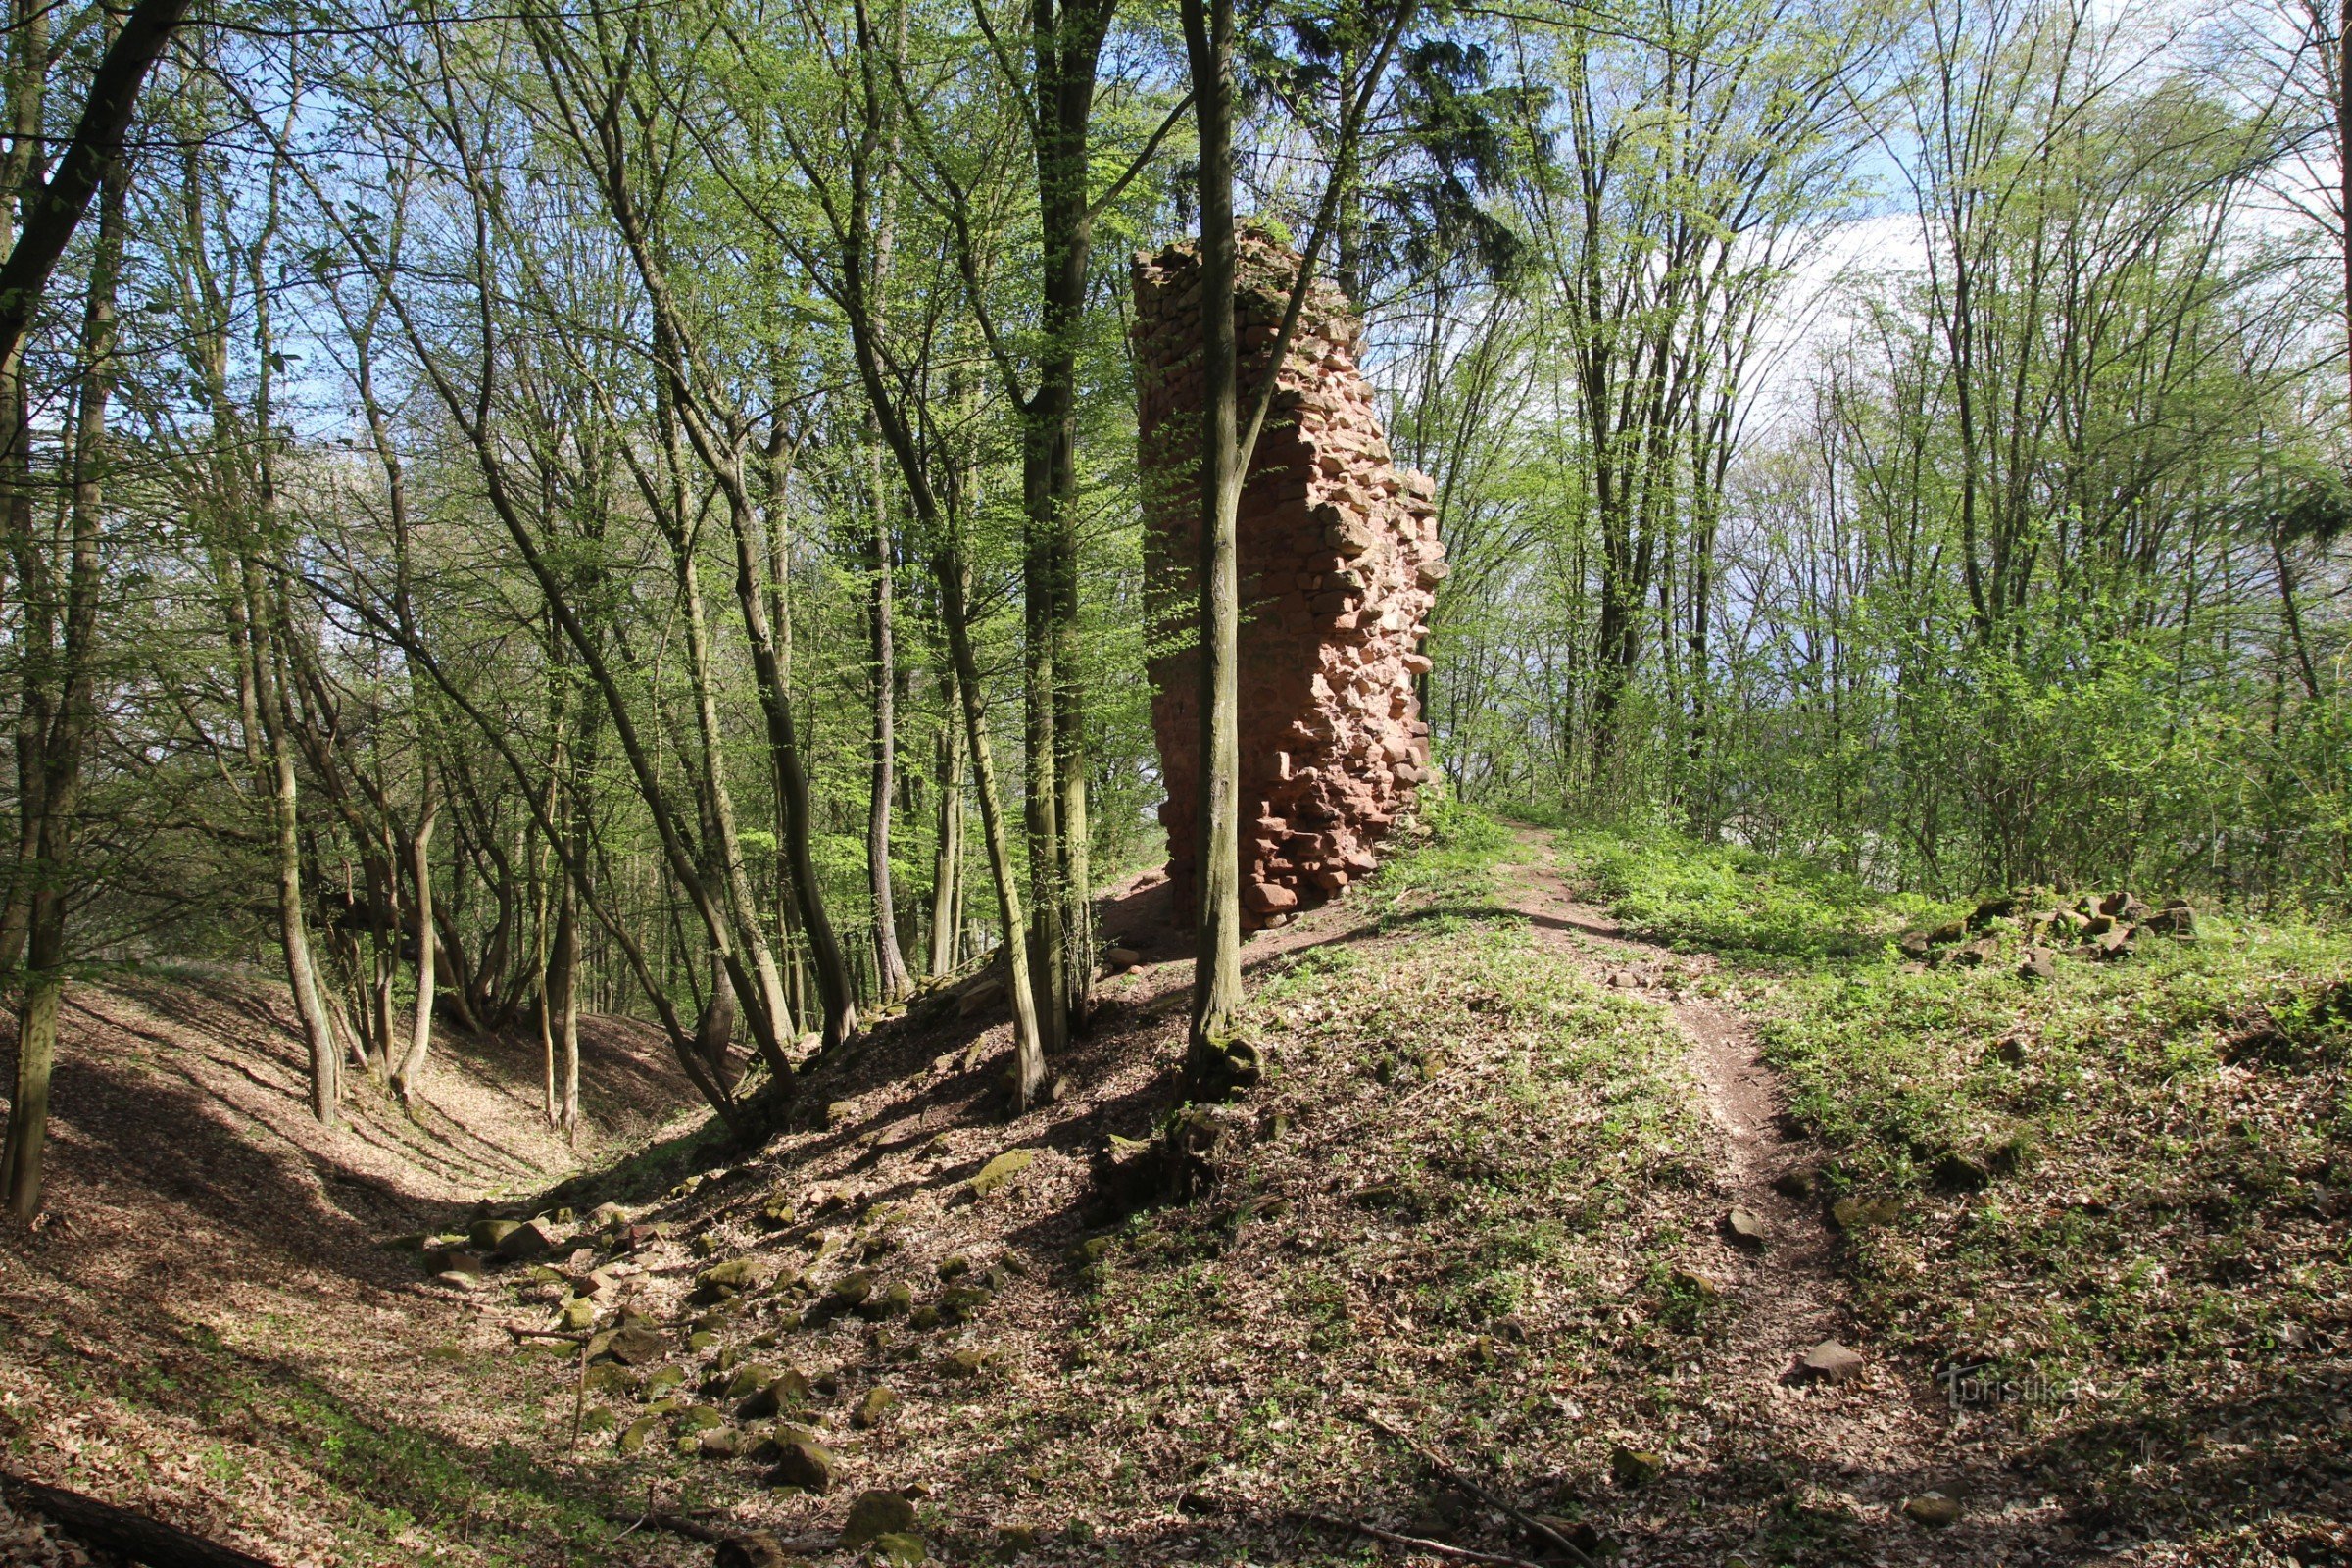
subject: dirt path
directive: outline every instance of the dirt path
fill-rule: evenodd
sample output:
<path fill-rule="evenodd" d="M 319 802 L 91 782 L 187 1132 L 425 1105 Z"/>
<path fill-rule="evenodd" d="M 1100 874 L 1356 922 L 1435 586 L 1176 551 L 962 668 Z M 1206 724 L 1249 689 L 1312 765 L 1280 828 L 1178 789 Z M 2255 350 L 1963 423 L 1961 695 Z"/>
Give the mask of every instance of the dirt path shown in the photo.
<path fill-rule="evenodd" d="M 1794 1195 L 1809 1165 L 1807 1146 L 1786 1129 L 1784 1093 L 1748 1020 L 1731 1005 L 1694 994 L 1693 983 L 1716 969 L 1712 956 L 1682 954 L 1627 934 L 1607 912 L 1578 899 L 1542 833 L 1528 830 L 1520 863 L 1497 870 L 1506 904 L 1532 918 L 1542 939 L 1579 956 L 1596 981 L 1665 1006 L 1690 1041 L 1690 1065 L 1707 1112 L 1723 1136 L 1718 1190 L 1725 1226 L 1714 1239 L 1706 1271 L 1740 1307 L 1713 1371 L 1720 1392 L 1753 1423 L 1754 1455 L 1800 1462 L 1812 1479 L 1867 1516 L 1900 1528 L 1903 1503 L 1926 1493 L 1966 1491 L 1948 1430 L 1923 1396 L 1922 1371 L 1883 1364 L 1857 1334 L 1847 1285 L 1837 1266 L 1837 1241 L 1816 1202 Z M 1959 1541 L 1899 1528 L 1881 1544 L 1899 1560 L 1949 1560 Z M 1848 1377 L 1825 1381 L 1800 1364 L 1805 1351 L 1832 1340 L 1862 1352 L 1862 1365 Z M 1738 1209 L 1763 1222 L 1761 1247 L 1735 1240 L 1727 1222 Z"/>

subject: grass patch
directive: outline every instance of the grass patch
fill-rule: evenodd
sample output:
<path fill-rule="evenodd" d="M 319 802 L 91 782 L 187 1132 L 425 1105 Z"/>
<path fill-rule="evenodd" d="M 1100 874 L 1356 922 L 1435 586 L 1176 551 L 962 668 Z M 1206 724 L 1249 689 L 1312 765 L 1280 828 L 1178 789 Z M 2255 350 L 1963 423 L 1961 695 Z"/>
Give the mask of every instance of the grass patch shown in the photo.
<path fill-rule="evenodd" d="M 1607 832 L 1584 831 L 1561 835 L 1561 848 L 1628 931 L 1682 949 L 1699 949 L 1760 960 L 1816 960 L 1875 955 L 1907 926 L 1944 917 L 1951 907 L 1915 895 L 1886 894 L 1850 875 L 1810 861 L 1770 857 L 1736 847 L 1660 834 L 1635 839 Z"/>
<path fill-rule="evenodd" d="M 2199 941 L 2147 940 L 2123 963 L 2059 962 L 2050 981 L 2023 980 L 2008 956 L 1971 970 L 1905 963 L 1885 938 L 1949 907 L 1879 895 L 1818 868 L 1709 847 L 1580 837 L 1572 842 L 1586 868 L 1635 929 L 1721 953 L 1728 982 L 1749 1002 L 1796 1120 L 1813 1141 L 1822 1200 L 1892 1200 L 1839 1249 L 1869 1342 L 2008 1396 L 1970 1415 L 2020 1470 L 2036 1475 L 2086 1519 L 2161 1539 L 2291 1553 L 2337 1513 L 2346 1474 L 2336 1348 L 2352 1337 L 2352 1277 L 2343 1237 L 2352 1196 L 2352 940 L 2307 927 L 2260 927 L 2206 917 Z"/>

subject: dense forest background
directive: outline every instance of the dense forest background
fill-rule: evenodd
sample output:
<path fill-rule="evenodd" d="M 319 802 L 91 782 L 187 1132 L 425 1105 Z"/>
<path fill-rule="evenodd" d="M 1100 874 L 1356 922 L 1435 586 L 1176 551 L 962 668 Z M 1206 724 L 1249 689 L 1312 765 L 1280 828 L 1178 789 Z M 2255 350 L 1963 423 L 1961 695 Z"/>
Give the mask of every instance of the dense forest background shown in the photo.
<path fill-rule="evenodd" d="M 772 1073 L 1027 927 L 1047 1050 L 1084 1017 L 1096 944 L 1086 893 L 1159 857 L 1145 652 L 1126 259 L 1195 229 L 1193 80 L 1175 15 L 1102 0 L 485 5 L 353 2 L 217 6 L 176 28 L 0 390 L 12 856 L 0 965 L 40 977 L 125 963 L 265 963 L 293 982 L 323 1116 L 346 1070 L 406 1083 L 427 1064 L 431 1019 L 542 1036 L 551 1120 L 576 1117 L 579 1011 L 653 1016 L 722 1110 L 749 1057 Z M 2143 8 L 2027 0 L 1674 0 L 1394 9 L 1269 0 L 1239 19 L 1243 217 L 1298 243 L 1330 212 L 1329 271 L 1359 304 L 1397 456 L 1435 476 L 1448 553 L 1425 679 L 1438 763 L 1459 795 L 1525 815 L 1676 832 L 1820 857 L 1882 887 L 1936 891 L 2093 879 L 2334 910 L 2352 884 L 2352 689 L 2348 689 L 2344 20 L 2329 6 Z M 0 187 L 27 224 L 120 15 L 14 0 Z"/>

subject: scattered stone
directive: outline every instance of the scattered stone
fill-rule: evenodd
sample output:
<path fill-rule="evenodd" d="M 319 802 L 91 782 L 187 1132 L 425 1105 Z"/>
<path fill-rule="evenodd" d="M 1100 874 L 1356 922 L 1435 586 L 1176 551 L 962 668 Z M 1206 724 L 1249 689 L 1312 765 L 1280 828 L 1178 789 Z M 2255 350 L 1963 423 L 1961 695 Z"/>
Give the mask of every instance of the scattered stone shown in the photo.
<path fill-rule="evenodd" d="M 990 1160 L 970 1180 L 969 1185 L 974 1199 L 985 1199 L 1004 1187 L 1032 1164 L 1035 1156 L 1034 1150 L 1022 1149 L 1003 1152 Z"/>
<path fill-rule="evenodd" d="M 1726 1215 L 1722 1223 L 1727 1238 L 1735 1246 L 1750 1251 L 1763 1251 L 1770 1244 L 1770 1229 L 1763 1217 L 1744 1207 L 1735 1206 Z"/>
<path fill-rule="evenodd" d="M 618 1396 L 633 1395 L 642 1386 L 640 1375 L 627 1367 L 612 1361 L 600 1361 L 591 1365 L 586 1372 L 586 1387 L 591 1392 Z"/>
<path fill-rule="evenodd" d="M 1692 1270 L 1677 1267 L 1669 1273 L 1669 1284 L 1673 1288 L 1705 1300 L 1717 1299 L 1722 1294 L 1720 1285 L 1710 1277 Z"/>
<path fill-rule="evenodd" d="M 698 1285 L 741 1293 L 755 1292 L 765 1288 L 775 1277 L 781 1266 L 775 1259 L 747 1255 L 732 1259 L 704 1271 L 696 1277 Z"/>
<path fill-rule="evenodd" d="M 1989 1183 L 1992 1173 L 1985 1162 L 1968 1154 L 1955 1152 L 1943 1155 L 1934 1166 L 1932 1177 L 1937 1187 L 1947 1192 L 1979 1191 Z"/>
<path fill-rule="evenodd" d="M 1915 1523 L 1930 1528 L 1945 1528 L 1957 1522 L 1961 1513 L 1960 1503 L 1939 1492 L 1931 1491 L 1904 1500 L 1900 1512 Z"/>
<path fill-rule="evenodd" d="M 860 1494 L 851 1504 L 840 1540 L 842 1547 L 854 1548 L 867 1544 L 886 1535 L 912 1531 L 915 1521 L 915 1511 L 911 1502 L 899 1492 L 873 1490 Z"/>
<path fill-rule="evenodd" d="M 734 1367 L 724 1387 L 725 1397 L 742 1400 L 760 1391 L 778 1378 L 779 1374 L 775 1368 L 756 1361 Z"/>
<path fill-rule="evenodd" d="M 2025 950 L 2017 969 L 2018 978 L 2029 980 L 2049 980 L 2055 977 L 2055 952 L 2048 948 L 2034 944 Z"/>
<path fill-rule="evenodd" d="M 872 1554 L 876 1561 L 892 1565 L 896 1568 L 914 1568 L 928 1560 L 926 1545 L 919 1537 L 909 1532 L 889 1532 L 875 1539 L 871 1544 Z"/>
<path fill-rule="evenodd" d="M 1866 1363 L 1859 1353 L 1831 1339 L 1810 1348 L 1797 1357 L 1794 1373 L 1798 1381 L 1809 1382 L 1845 1383 L 1859 1376 Z"/>
<path fill-rule="evenodd" d="M 1964 922 L 1969 930 L 1982 931 L 1998 922 L 2006 920 L 2015 913 L 2020 902 L 2014 895 L 1982 900 Z"/>
<path fill-rule="evenodd" d="M 982 1286 L 957 1284 L 943 1291 L 935 1306 L 941 1320 L 952 1324 L 966 1322 L 983 1306 L 993 1299 L 994 1292 Z"/>
<path fill-rule="evenodd" d="M 878 1385 L 868 1391 L 852 1412 L 851 1419 L 853 1427 L 863 1430 L 878 1426 L 902 1402 L 899 1395 L 888 1386 Z"/>
<path fill-rule="evenodd" d="M 828 1103 L 825 1108 L 825 1120 L 827 1128 L 836 1128 L 855 1118 L 858 1113 L 858 1108 L 854 1102 L 847 1101 L 835 1101 Z"/>
<path fill-rule="evenodd" d="M 2027 1058 L 2027 1047 L 2023 1040 L 2010 1035 L 1997 1041 L 1993 1049 L 1993 1054 L 2004 1064 L 2015 1067 L 2024 1065 Z"/>
<path fill-rule="evenodd" d="M 1890 1196 L 1867 1197 L 1860 1195 L 1850 1195 L 1837 1200 L 1831 1207 L 1830 1217 L 1839 1231 L 1851 1234 L 1870 1228 L 1891 1224 L 1901 1215 L 1900 1201 Z"/>
<path fill-rule="evenodd" d="M 1665 1460 L 1656 1452 L 1635 1449 L 1621 1444 L 1612 1450 L 1609 1459 L 1611 1473 L 1619 1485 L 1629 1488 L 1642 1486 L 1658 1478 L 1665 1469 Z"/>
<path fill-rule="evenodd" d="M 907 1281 L 895 1281 L 880 1293 L 871 1295 L 857 1309 L 859 1315 L 870 1320 L 880 1320 L 907 1314 L 912 1304 L 912 1287 Z"/>
<path fill-rule="evenodd" d="M 643 1452 L 652 1435 L 661 1427 L 660 1417 L 651 1414 L 637 1417 L 622 1430 L 616 1442 L 616 1446 L 621 1453 L 632 1455 Z"/>
<path fill-rule="evenodd" d="M 560 1331 L 585 1334 L 594 1328 L 596 1314 L 594 1301 L 585 1296 L 566 1300 L 559 1311 L 557 1322 Z"/>
<path fill-rule="evenodd" d="M 725 1418 L 716 1410 L 705 1405 L 692 1405 L 678 1413 L 677 1429 L 682 1436 L 711 1430 L 724 1425 Z"/>
<path fill-rule="evenodd" d="M 1977 967 L 2000 957 L 2001 946 L 1999 938 L 1987 935 L 1950 953 L 1948 961 L 1959 967 Z"/>
<path fill-rule="evenodd" d="M 603 1350 L 616 1361 L 628 1366 L 640 1366 L 661 1358 L 667 1353 L 669 1347 L 666 1337 L 657 1330 L 633 1324 L 613 1332 Z"/>
<path fill-rule="evenodd" d="M 786 1369 L 742 1396 L 736 1411 L 738 1419 L 751 1420 L 762 1419 L 806 1405 L 811 1396 L 810 1385 L 806 1376 L 796 1369 Z"/>
<path fill-rule="evenodd" d="M 471 1271 L 455 1268 L 444 1270 L 434 1276 L 435 1282 L 444 1286 L 465 1291 L 472 1291 L 481 1288 L 485 1282 L 477 1267 Z"/>
<path fill-rule="evenodd" d="M 799 1487 L 811 1493 L 822 1494 L 828 1490 L 837 1461 L 831 1449 L 810 1438 L 791 1438 L 778 1443 L 774 1466 L 769 1475 L 770 1485 Z"/>
<path fill-rule="evenodd" d="M 2185 902 L 2176 900 L 2148 915 L 2141 923 L 2141 928 L 2152 933 L 2166 935 L 2179 939 L 2192 939 L 2196 933 L 2196 917 L 2193 908 Z"/>
<path fill-rule="evenodd" d="M 519 1227 L 519 1222 L 506 1219 L 486 1218 L 474 1221 L 468 1229 L 467 1238 L 474 1247 L 486 1252 L 496 1252 L 509 1234 Z"/>
<path fill-rule="evenodd" d="M 1104 956 L 1105 964 L 1114 971 L 1123 970 L 1134 967 L 1141 960 L 1141 954 L 1134 949 L 1122 946 L 1115 946 L 1106 950 Z"/>
<path fill-rule="evenodd" d="M 845 1311 L 862 1304 L 872 1294 L 874 1286 L 873 1276 L 868 1270 L 858 1269 L 843 1275 L 832 1284 L 823 1299 L 823 1306 L 836 1311 Z"/>
<path fill-rule="evenodd" d="M 696 1451 L 700 1457 L 732 1459 L 740 1456 L 748 1447 L 752 1440 L 738 1428 L 719 1427 L 700 1432 L 696 1439 Z"/>
<path fill-rule="evenodd" d="M 993 1369 L 999 1360 L 999 1351 L 992 1348 L 968 1346 L 956 1348 L 943 1358 L 938 1367 L 943 1376 L 959 1379 L 970 1379 L 979 1377 Z"/>
<path fill-rule="evenodd" d="M 792 1559 L 787 1558 L 777 1538 L 766 1532 L 755 1533 L 722 1541 L 717 1546 L 713 1558 L 713 1568 L 791 1568 Z"/>
<path fill-rule="evenodd" d="M 1774 1177 L 1772 1183 L 1775 1190 L 1785 1196 L 1801 1201 L 1810 1200 L 1818 1196 L 1820 1185 L 1818 1173 L 1811 1168 L 1799 1167 L 1785 1170 Z"/>
<path fill-rule="evenodd" d="M 1046 1541 L 1046 1532 L 1036 1526 L 1007 1524 L 997 1527 L 997 1541 L 1000 1553 L 1006 1556 L 1015 1556 L 1036 1550 Z"/>
<path fill-rule="evenodd" d="M 1001 1002 L 1006 995 L 1005 983 L 992 974 L 981 978 L 958 994 L 956 1008 L 958 1018 L 970 1018 Z"/>

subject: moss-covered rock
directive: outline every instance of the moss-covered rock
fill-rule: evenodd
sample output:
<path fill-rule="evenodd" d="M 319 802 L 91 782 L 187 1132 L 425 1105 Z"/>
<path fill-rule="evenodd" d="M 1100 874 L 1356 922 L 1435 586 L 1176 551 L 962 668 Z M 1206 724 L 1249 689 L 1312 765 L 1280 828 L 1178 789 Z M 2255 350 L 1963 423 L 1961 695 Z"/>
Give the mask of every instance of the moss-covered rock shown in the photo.
<path fill-rule="evenodd" d="M 776 1445 L 773 1465 L 768 1478 L 770 1485 L 797 1487 L 812 1493 L 822 1494 L 828 1490 L 837 1464 L 836 1455 L 822 1444 L 808 1438 L 785 1439 Z"/>
<path fill-rule="evenodd" d="M 872 1490 L 861 1494 L 851 1504 L 841 1535 L 841 1545 L 850 1548 L 860 1547 L 888 1534 L 910 1532 L 915 1524 L 915 1511 L 911 1502 L 899 1492 Z"/>
<path fill-rule="evenodd" d="M 1035 1155 L 1034 1151 L 1025 1149 L 1005 1152 L 989 1160 L 970 1180 L 969 1187 L 974 1199 L 986 1199 L 1004 1188 L 1033 1164 Z"/>

